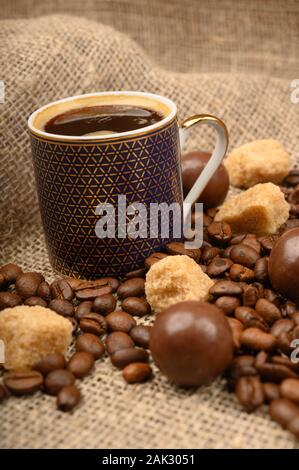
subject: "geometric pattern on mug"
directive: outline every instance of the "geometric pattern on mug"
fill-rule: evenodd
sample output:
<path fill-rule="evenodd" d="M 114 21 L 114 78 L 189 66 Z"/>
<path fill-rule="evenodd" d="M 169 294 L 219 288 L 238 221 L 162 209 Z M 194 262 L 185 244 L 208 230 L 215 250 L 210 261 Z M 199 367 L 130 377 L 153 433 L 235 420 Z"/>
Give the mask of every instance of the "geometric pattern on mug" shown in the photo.
<path fill-rule="evenodd" d="M 151 252 L 161 248 L 163 241 L 159 239 L 98 239 L 95 233 L 95 226 L 100 217 L 95 215 L 95 207 L 101 202 L 111 203 L 116 207 L 118 195 L 125 194 L 127 198 L 127 205 L 137 201 L 149 206 L 150 202 L 163 203 L 182 202 L 180 156 L 177 124 L 175 120 L 167 127 L 149 134 L 121 141 L 112 141 L 104 143 L 66 143 L 43 140 L 35 136 L 31 136 L 33 154 L 42 218 L 51 261 L 55 269 L 63 274 L 86 277 L 96 277 L 110 275 L 113 270 L 120 267 L 123 274 L 140 266 L 147 255 Z"/>

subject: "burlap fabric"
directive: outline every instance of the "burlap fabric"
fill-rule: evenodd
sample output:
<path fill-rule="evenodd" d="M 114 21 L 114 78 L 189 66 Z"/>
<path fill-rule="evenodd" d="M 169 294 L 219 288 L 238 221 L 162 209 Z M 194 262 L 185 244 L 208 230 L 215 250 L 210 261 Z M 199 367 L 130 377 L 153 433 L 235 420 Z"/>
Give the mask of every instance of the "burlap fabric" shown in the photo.
<path fill-rule="evenodd" d="M 27 118 L 31 111 L 48 102 L 65 96 L 89 92 L 118 89 L 131 90 L 144 90 L 164 94 L 177 102 L 181 118 L 196 112 L 208 112 L 216 114 L 224 119 L 229 129 L 231 147 L 253 139 L 271 137 L 279 139 L 295 159 L 299 134 L 298 123 L 299 105 L 291 104 L 289 80 L 226 74 L 182 74 L 165 72 L 149 59 L 142 49 L 124 35 L 107 26 L 68 16 L 53 16 L 32 20 L 13 20 L 0 22 L 0 74 L 6 85 L 5 103 L 0 105 L 1 209 L 1 263 L 12 261 L 19 263 L 26 269 L 43 271 L 50 280 L 53 276 L 48 260 L 40 223 L 26 125 Z M 57 412 L 53 398 L 40 394 L 34 396 L 8 400 L 0 406 L 0 447 L 111 448 L 119 447 L 156 448 L 162 447 L 205 448 L 294 448 L 296 444 L 293 438 L 267 417 L 266 407 L 250 415 L 242 411 L 235 398 L 225 390 L 225 380 L 219 380 L 208 387 L 186 391 L 174 387 L 156 369 L 154 381 L 140 385 L 127 385 L 106 358 L 98 363 L 95 373 L 80 384 L 84 400 L 81 406 L 71 414 Z M 189 148 L 211 148 L 212 134 L 203 129 L 193 134 L 188 143 Z"/>
<path fill-rule="evenodd" d="M 297 0 L 211 0 L 56 0 L 2 0 L 0 15 L 4 18 L 29 18 L 47 14 L 65 13 L 88 18 L 112 26 L 128 35 L 139 43 L 155 61 L 171 70 L 194 72 L 224 72 L 265 73 L 273 76 L 290 78 L 297 73 L 299 64 L 298 50 L 299 40 L 299 4 Z"/>

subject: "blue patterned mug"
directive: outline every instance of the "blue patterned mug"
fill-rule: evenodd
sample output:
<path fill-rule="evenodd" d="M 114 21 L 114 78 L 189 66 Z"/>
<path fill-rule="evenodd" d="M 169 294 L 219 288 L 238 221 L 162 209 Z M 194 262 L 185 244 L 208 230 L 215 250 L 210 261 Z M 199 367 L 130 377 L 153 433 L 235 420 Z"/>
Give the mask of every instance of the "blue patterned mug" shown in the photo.
<path fill-rule="evenodd" d="M 42 219 L 50 260 L 53 267 L 59 274 L 89 279 L 106 276 L 121 276 L 142 266 L 145 258 L 152 252 L 161 250 L 165 238 L 158 234 L 134 238 L 125 233 L 107 237 L 99 237 L 96 229 L 99 218 L 99 205 L 108 203 L 114 207 L 119 218 L 124 215 L 118 212 L 120 197 L 125 198 L 127 206 L 133 206 L 137 202 L 149 207 L 151 203 L 165 204 L 179 203 L 183 208 L 183 201 L 180 158 L 180 149 L 186 130 L 196 124 L 207 124 L 214 127 L 217 135 L 215 148 L 208 163 L 184 201 L 192 204 L 196 201 L 224 157 L 227 147 L 228 139 L 226 127 L 220 119 L 210 115 L 198 115 L 187 118 L 179 127 L 176 105 L 170 100 L 162 96 L 139 92 L 105 92 L 76 96 L 51 103 L 34 112 L 30 117 L 28 123 L 31 141 L 33 160 Z M 131 131 L 105 135 L 63 136 L 45 132 L 45 124 L 54 117 L 67 111 L 102 104 L 133 105 L 152 109 L 162 115 L 161 120 L 149 126 Z M 125 213 L 125 221 L 131 218 Z"/>

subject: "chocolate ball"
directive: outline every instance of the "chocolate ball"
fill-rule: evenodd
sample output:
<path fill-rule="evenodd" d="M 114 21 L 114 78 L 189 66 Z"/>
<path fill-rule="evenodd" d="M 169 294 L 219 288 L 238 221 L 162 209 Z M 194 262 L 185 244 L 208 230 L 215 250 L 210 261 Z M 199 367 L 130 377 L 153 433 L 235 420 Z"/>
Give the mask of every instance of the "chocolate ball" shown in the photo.
<path fill-rule="evenodd" d="M 299 228 L 295 228 L 286 231 L 276 242 L 270 254 L 268 266 L 268 272 L 271 284 L 274 290 L 278 291 L 282 295 L 299 304 L 299 286 L 298 282 L 299 276 Z"/>
<path fill-rule="evenodd" d="M 225 167 L 221 164 L 216 171 L 200 196 L 197 202 L 202 202 L 204 205 L 204 209 L 216 207 L 222 204 L 226 197 L 229 187 L 229 176 Z M 207 152 L 197 151 L 182 154 L 181 162 L 183 185 L 183 191 L 185 198 L 196 180 L 203 170 L 209 160 L 211 154 Z"/>
<path fill-rule="evenodd" d="M 225 316 L 219 308 L 208 303 L 197 301 L 184 301 L 171 306 L 159 314 L 152 329 L 150 341 L 150 348 L 154 362 L 161 371 L 173 382 L 181 386 L 197 386 L 211 382 L 229 366 L 233 356 L 233 342 L 231 329 Z"/>

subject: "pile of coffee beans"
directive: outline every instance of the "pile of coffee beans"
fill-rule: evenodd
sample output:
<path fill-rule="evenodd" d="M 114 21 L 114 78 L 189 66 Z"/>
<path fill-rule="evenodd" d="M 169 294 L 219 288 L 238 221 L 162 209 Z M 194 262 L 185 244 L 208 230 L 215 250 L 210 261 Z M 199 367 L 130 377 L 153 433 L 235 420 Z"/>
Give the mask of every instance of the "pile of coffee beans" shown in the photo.
<path fill-rule="evenodd" d="M 123 282 L 111 277 L 90 281 L 68 278 L 55 279 L 51 284 L 47 282 L 42 274 L 35 272 L 24 272 L 18 265 L 11 263 L 0 267 L 0 310 L 23 304 L 31 306 L 38 305 L 49 308 L 68 319 L 73 326 L 74 347 L 75 351 L 66 362 L 63 355 L 56 353 L 50 354 L 42 359 L 33 370 L 10 372 L 6 373 L 0 385 L 0 402 L 10 395 L 22 395 L 31 394 L 39 390 L 55 396 L 58 409 L 65 411 L 71 411 L 81 401 L 81 392 L 76 384 L 94 371 L 96 361 L 104 357 L 107 351 L 113 365 L 122 371 L 124 379 L 129 383 L 144 382 L 152 377 L 152 369 L 149 363 L 150 357 L 148 352 L 151 326 L 137 325 L 137 320 L 151 313 L 151 307 L 144 298 L 145 268 L 128 274 Z M 121 300 L 121 309 L 117 309 L 117 299 Z"/>
<path fill-rule="evenodd" d="M 211 289 L 209 302 L 218 306 L 227 317 L 232 330 L 234 343 L 234 358 L 226 374 L 228 390 L 233 391 L 245 411 L 251 412 L 268 403 L 270 416 L 299 439 L 299 362 L 291 359 L 294 348 L 291 341 L 299 338 L 299 310 L 295 304 L 272 289 L 268 274 L 268 259 L 276 240 L 289 229 L 299 227 L 299 172 L 295 170 L 290 173 L 281 189 L 290 205 L 290 218 L 275 235 L 259 237 L 252 233 L 234 234 L 227 223 L 214 221 L 217 209 L 208 209 L 203 215 L 204 241 L 200 249 L 187 250 L 183 243 L 173 242 L 167 244 L 163 253 L 153 253 L 145 260 L 144 267 L 127 274 L 122 281 L 109 277 L 91 281 L 72 279 L 57 279 L 50 285 L 39 272 L 24 273 L 20 267 L 14 264 L 7 264 L 0 269 L 0 310 L 22 304 L 48 307 L 69 319 L 73 325 L 75 352 L 67 361 L 59 354 L 50 355 L 37 364 L 35 370 L 7 373 L 0 384 L 0 402 L 11 393 L 15 395 L 28 394 L 40 390 L 56 396 L 57 408 L 68 412 L 79 403 L 81 396 L 76 383 L 92 372 L 96 362 L 108 352 L 112 365 L 122 370 L 123 377 L 129 383 L 144 382 L 152 377 L 149 350 L 151 327 L 137 323 L 139 318 L 151 314 L 151 308 L 144 296 L 145 274 L 152 265 L 167 256 L 184 254 L 194 259 L 215 282 Z M 122 306 L 117 309 L 117 298 Z"/>

